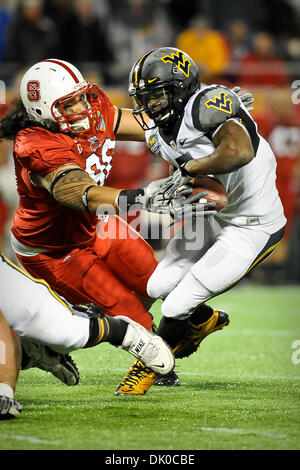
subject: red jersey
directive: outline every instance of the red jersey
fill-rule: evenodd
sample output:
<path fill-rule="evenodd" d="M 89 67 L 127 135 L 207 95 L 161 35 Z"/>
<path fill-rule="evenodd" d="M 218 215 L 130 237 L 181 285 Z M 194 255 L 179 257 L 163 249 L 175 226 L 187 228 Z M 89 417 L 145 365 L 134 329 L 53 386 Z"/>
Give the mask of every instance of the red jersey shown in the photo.
<path fill-rule="evenodd" d="M 19 198 L 19 206 L 13 219 L 12 232 L 16 239 L 27 246 L 54 251 L 63 250 L 86 246 L 94 240 L 97 221 L 96 215 L 74 210 L 60 204 L 53 197 L 50 192 L 33 184 L 30 177 L 31 173 L 45 176 L 66 163 L 76 163 L 92 177 L 99 185 L 103 185 L 111 169 L 115 143 L 115 137 L 113 127 L 115 108 L 101 89 L 96 87 L 100 102 L 100 110 L 98 119 L 88 133 L 74 137 L 61 133 L 54 133 L 40 127 L 28 128 L 20 131 L 16 137 L 13 151 Z"/>

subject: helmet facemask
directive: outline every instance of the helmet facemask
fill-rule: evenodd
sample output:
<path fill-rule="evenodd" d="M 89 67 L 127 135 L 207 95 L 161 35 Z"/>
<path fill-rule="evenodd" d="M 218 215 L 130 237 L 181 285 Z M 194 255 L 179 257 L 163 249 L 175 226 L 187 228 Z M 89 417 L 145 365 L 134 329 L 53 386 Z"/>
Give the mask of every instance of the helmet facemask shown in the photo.
<path fill-rule="evenodd" d="M 90 124 L 91 106 L 89 98 L 88 85 L 86 85 L 76 92 L 71 93 L 54 101 L 51 108 L 52 115 L 62 131 L 69 131 L 73 133 L 84 133 L 90 129 Z M 83 104 L 85 109 L 78 112 L 72 112 L 71 108 L 79 102 Z"/>
<path fill-rule="evenodd" d="M 133 115 L 144 130 L 150 129 L 146 121 L 145 114 L 154 121 L 154 127 L 158 127 L 167 133 L 171 132 L 172 128 L 181 118 L 186 104 L 191 96 L 200 86 L 200 80 L 198 68 L 194 61 L 184 52 L 172 47 L 164 47 L 151 50 L 138 59 L 133 66 L 129 75 L 129 86 L 128 93 L 134 100 L 134 108 Z"/>
<path fill-rule="evenodd" d="M 148 130 L 157 126 L 161 128 L 167 128 L 173 120 L 174 112 L 172 101 L 172 97 L 171 86 L 165 85 L 155 87 L 141 90 L 136 90 L 130 93 L 133 101 L 134 107 L 133 115 L 144 130 Z M 154 126 L 149 127 L 144 118 L 143 113 L 145 113 L 148 117 L 154 121 Z"/>

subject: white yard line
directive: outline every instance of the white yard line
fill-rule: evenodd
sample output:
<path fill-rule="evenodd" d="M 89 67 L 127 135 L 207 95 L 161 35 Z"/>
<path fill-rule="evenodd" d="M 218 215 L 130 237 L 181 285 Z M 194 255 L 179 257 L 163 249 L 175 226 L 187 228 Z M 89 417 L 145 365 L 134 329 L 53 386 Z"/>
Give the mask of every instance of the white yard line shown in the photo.
<path fill-rule="evenodd" d="M 237 375 L 231 374 L 233 375 L 223 374 L 202 373 L 192 372 L 182 372 L 178 369 L 178 374 L 180 375 L 206 377 L 211 377 L 224 378 L 233 379 L 237 378 L 242 379 L 258 379 L 279 380 L 300 380 L 300 376 L 280 376 L 258 375 Z"/>
<path fill-rule="evenodd" d="M 237 378 L 242 379 L 257 379 L 280 380 L 293 380 L 300 381 L 300 376 L 281 376 L 259 375 L 252 375 L 218 374 L 207 373 L 195 372 L 187 372 L 181 371 L 179 367 L 176 371 L 179 375 L 191 376 L 208 377 L 212 377 L 233 379 Z M 124 368 L 107 368 L 101 367 L 101 371 L 120 372 L 124 372 Z M 94 368 L 88 367 L 89 368 L 84 367 L 80 367 L 80 371 L 96 371 L 100 369 L 96 367 Z"/>
<path fill-rule="evenodd" d="M 218 427 L 196 427 L 196 429 L 198 429 L 202 431 L 207 432 L 226 433 L 238 435 L 249 435 L 260 436 L 268 438 L 281 439 L 289 437 L 285 434 L 273 433 L 274 432 L 264 431 L 252 430 L 236 428 Z"/>
<path fill-rule="evenodd" d="M 225 335 L 244 336 L 254 336 L 261 335 L 259 336 L 278 337 L 295 337 L 300 336 L 300 330 L 297 331 L 293 330 L 274 330 L 262 329 L 256 328 L 258 329 L 231 329 L 225 330 L 223 331 L 227 334 Z"/>
<path fill-rule="evenodd" d="M 57 440 L 50 441 L 50 440 L 41 439 L 34 436 L 27 436 L 15 435 L 1 434 L 0 437 L 2 439 L 8 439 L 20 441 L 26 441 L 31 443 L 40 444 L 47 444 L 56 445 L 61 443 L 61 441 Z"/>

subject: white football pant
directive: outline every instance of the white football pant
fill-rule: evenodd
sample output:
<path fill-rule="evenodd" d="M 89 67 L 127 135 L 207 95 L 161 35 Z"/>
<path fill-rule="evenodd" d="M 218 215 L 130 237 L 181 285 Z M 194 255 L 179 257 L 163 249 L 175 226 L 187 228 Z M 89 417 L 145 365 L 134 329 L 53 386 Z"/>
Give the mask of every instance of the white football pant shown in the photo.
<path fill-rule="evenodd" d="M 21 336 L 25 336 L 49 346 L 53 349 L 64 354 L 76 349 L 84 347 L 89 338 L 89 320 L 72 314 L 66 303 L 52 291 L 48 285 L 43 281 L 35 279 L 27 274 L 1 255 L 0 260 L 0 307 L 10 327 Z"/>
<path fill-rule="evenodd" d="M 223 292 L 231 287 L 240 280 L 260 261 L 271 253 L 283 236 L 283 229 L 271 236 L 261 227 L 239 226 L 231 225 L 214 217 L 208 217 L 204 219 L 200 218 L 193 222 L 186 221 L 168 245 L 164 256 L 148 281 L 147 290 L 150 297 L 164 299 L 162 306 L 162 314 L 167 317 L 184 318 L 192 313 L 198 305 Z"/>

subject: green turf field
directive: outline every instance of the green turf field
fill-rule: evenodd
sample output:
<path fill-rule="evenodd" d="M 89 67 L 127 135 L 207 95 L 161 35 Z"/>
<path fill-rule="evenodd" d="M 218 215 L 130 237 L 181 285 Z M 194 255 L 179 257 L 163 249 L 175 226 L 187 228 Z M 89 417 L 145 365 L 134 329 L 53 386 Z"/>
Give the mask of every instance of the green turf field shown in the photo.
<path fill-rule="evenodd" d="M 257 287 L 244 285 L 236 288 L 216 298 L 210 304 L 230 312 L 231 324 L 222 331 L 215 333 L 203 341 L 200 351 L 188 358 L 178 361 L 176 370 L 182 382 L 181 387 L 171 388 L 152 387 L 146 395 L 141 397 L 114 397 L 114 390 L 132 362 L 131 356 L 106 344 L 93 349 L 78 351 L 72 354 L 81 372 L 81 384 L 75 387 L 66 387 L 49 374 L 36 369 L 21 372 L 16 397 L 24 407 L 21 417 L 13 421 L 0 421 L 0 449 L 83 450 L 172 450 L 238 450 L 283 450 L 300 449 L 300 292 L 299 287 Z M 155 318 L 159 318 L 159 301 L 152 308 Z M 292 347 L 295 340 L 299 340 L 297 349 Z"/>

